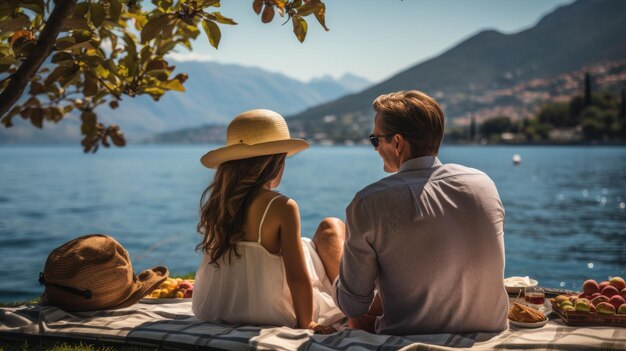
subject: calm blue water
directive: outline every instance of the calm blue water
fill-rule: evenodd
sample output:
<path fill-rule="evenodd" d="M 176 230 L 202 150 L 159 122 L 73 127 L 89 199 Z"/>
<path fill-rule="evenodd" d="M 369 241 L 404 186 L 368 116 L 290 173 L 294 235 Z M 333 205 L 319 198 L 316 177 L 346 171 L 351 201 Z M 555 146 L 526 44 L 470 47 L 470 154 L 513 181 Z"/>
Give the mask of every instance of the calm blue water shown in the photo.
<path fill-rule="evenodd" d="M 201 238 L 195 232 L 200 194 L 209 183 L 212 172 L 200 166 L 199 157 L 209 148 L 205 146 L 132 146 L 121 149 L 102 150 L 94 155 L 84 155 L 78 145 L 59 147 L 0 147 L 0 301 L 6 302 L 33 298 L 42 292 L 36 280 L 50 250 L 73 238 L 88 233 L 106 233 L 115 236 L 129 251 L 136 271 L 157 265 L 167 265 L 173 273 L 194 272 L 201 257 L 193 249 Z M 602 280 L 615 275 L 626 275 L 626 148 L 592 147 L 479 147 L 456 146 L 442 148 L 440 157 L 443 162 L 458 163 L 484 170 L 495 181 L 506 209 L 505 240 L 507 259 L 506 275 L 529 275 L 545 286 L 576 288 L 587 278 Z M 315 147 L 288 160 L 280 191 L 296 200 L 300 205 L 303 235 L 311 236 L 321 218 L 329 216 L 344 218 L 344 210 L 357 190 L 385 176 L 379 156 L 369 147 Z M 511 157 L 516 153 L 522 156 L 523 161 L 520 167 L 512 166 Z"/>

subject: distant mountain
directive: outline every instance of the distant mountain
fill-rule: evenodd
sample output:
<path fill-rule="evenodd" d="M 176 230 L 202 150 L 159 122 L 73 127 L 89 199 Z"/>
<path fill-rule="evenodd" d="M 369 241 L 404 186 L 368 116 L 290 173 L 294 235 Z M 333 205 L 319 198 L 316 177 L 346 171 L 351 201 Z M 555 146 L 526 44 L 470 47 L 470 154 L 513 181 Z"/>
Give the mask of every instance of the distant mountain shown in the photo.
<path fill-rule="evenodd" d="M 338 79 L 334 79 L 332 76 L 328 75 L 319 78 L 315 78 L 308 82 L 308 85 L 320 91 L 335 90 L 339 93 L 343 91 L 344 95 L 346 91 L 351 92 L 357 92 L 362 90 L 371 85 L 371 82 L 361 77 L 347 73 L 342 76 Z"/>
<path fill-rule="evenodd" d="M 306 83 L 293 79 L 282 74 L 269 72 L 258 68 L 212 62 L 189 62 L 175 62 L 177 67 L 176 72 L 186 72 L 190 78 L 185 82 L 186 93 L 168 92 L 158 103 L 144 96 L 133 99 L 125 97 L 118 110 L 112 110 L 104 106 L 97 111 L 104 122 L 120 124 L 129 141 L 137 141 L 156 133 L 177 130 L 210 124 L 226 124 L 234 115 L 249 109 L 262 107 L 275 110 L 285 115 L 297 113 L 307 108 L 364 88 L 370 83 L 366 80 L 352 75 L 346 75 L 337 80 L 328 77 Z M 58 125 L 46 122 L 43 130 L 39 130 L 15 117 L 15 126 L 10 129 L 0 128 L 0 143 L 50 143 L 75 142 L 80 139 L 79 122 L 77 116 L 71 116 Z"/>
<path fill-rule="evenodd" d="M 626 0 L 580 0 L 569 5 L 560 7 L 540 20 L 534 27 L 514 34 L 504 34 L 494 30 L 485 30 L 464 41 L 442 54 L 399 73 L 389 79 L 358 93 L 348 95 L 331 102 L 325 103 L 290 117 L 289 124 L 298 135 L 321 140 L 360 140 L 370 132 L 373 118 L 371 103 L 379 95 L 399 90 L 418 89 L 436 97 L 443 106 L 449 123 L 479 108 L 484 108 L 484 104 L 472 102 L 472 96 L 481 95 L 488 90 L 502 90 L 539 78 L 550 78 L 595 64 L 626 59 L 626 46 L 623 41 L 626 30 Z M 422 38 L 415 38 L 416 46 Z"/>

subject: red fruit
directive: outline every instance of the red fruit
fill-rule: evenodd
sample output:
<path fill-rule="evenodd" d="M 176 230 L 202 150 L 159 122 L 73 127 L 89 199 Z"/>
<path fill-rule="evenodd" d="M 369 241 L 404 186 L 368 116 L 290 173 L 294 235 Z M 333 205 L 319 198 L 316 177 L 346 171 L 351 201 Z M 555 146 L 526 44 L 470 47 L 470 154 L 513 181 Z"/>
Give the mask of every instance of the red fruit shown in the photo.
<path fill-rule="evenodd" d="M 615 307 L 615 310 L 618 310 L 619 306 L 620 306 L 625 303 L 626 303 L 626 300 L 622 297 L 619 295 L 615 295 L 611 297 L 608 302 Z"/>
<path fill-rule="evenodd" d="M 626 287 L 624 290 L 623 288 L 620 292 L 620 295 L 624 298 L 626 299 Z"/>
<path fill-rule="evenodd" d="M 615 310 L 614 306 L 607 302 L 602 302 L 596 306 L 596 312 L 602 314 L 615 314 L 616 311 Z"/>
<path fill-rule="evenodd" d="M 617 288 L 618 292 L 619 291 L 623 289 L 626 288 L 626 282 L 620 277 L 612 277 L 609 281 L 610 285 L 611 285 Z"/>
<path fill-rule="evenodd" d="M 186 282 L 181 282 L 183 283 L 179 283 L 178 287 L 181 289 L 187 289 L 192 288 L 192 285 L 190 283 Z"/>
<path fill-rule="evenodd" d="M 578 298 L 588 298 L 588 295 L 583 292 L 584 293 L 580 293 L 578 296 Z"/>
<path fill-rule="evenodd" d="M 591 300 L 591 303 L 595 306 L 596 306 L 601 302 L 608 302 L 609 300 L 609 298 L 605 296 L 601 295 L 599 295 L 599 296 Z"/>
<path fill-rule="evenodd" d="M 591 304 L 590 307 L 590 312 L 596 312 L 596 308 L 595 305 Z"/>
<path fill-rule="evenodd" d="M 609 297 L 609 298 L 616 295 L 619 295 L 619 291 L 613 286 L 607 286 L 601 291 L 602 295 Z"/>
<path fill-rule="evenodd" d="M 599 296 L 602 296 L 600 292 L 597 292 L 591 295 L 592 300 L 593 299 Z"/>
<path fill-rule="evenodd" d="M 595 280 L 591 279 L 589 279 L 583 283 L 583 287 L 582 289 L 584 294 L 590 296 L 600 291 L 598 284 Z"/>
<path fill-rule="evenodd" d="M 599 284 L 599 291 L 602 292 L 602 291 L 605 287 L 610 285 L 609 281 L 604 281 Z"/>
<path fill-rule="evenodd" d="M 187 298 L 191 298 L 193 293 L 193 286 L 192 288 L 186 289 L 184 293 L 184 297 Z"/>

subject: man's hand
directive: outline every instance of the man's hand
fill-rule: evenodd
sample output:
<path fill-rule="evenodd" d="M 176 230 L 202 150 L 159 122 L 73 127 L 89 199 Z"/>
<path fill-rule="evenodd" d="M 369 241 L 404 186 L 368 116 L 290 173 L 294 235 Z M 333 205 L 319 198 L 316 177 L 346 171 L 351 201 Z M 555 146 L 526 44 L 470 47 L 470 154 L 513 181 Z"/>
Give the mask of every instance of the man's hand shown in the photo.
<path fill-rule="evenodd" d="M 331 326 L 328 326 L 316 323 L 317 322 L 311 321 L 307 327 L 307 329 L 313 330 L 315 334 L 328 334 L 335 333 L 336 329 Z"/>

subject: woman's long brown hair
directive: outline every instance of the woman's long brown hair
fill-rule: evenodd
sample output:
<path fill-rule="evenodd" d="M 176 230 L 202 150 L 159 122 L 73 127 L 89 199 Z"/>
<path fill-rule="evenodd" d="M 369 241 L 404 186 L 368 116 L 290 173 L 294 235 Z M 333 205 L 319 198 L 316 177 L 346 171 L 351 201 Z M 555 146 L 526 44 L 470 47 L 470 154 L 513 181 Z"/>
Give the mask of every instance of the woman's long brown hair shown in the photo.
<path fill-rule="evenodd" d="M 212 182 L 203 192 L 200 204 L 200 220 L 197 226 L 197 232 L 204 236 L 203 240 L 196 248 L 210 256 L 210 263 L 219 268 L 219 259 L 228 254 L 228 262 L 230 262 L 233 252 L 239 258 L 236 243 L 244 238 L 243 228 L 249 205 L 261 189 L 263 185 L 277 177 L 285 161 L 286 153 L 272 155 L 262 156 L 226 162 L 218 166 Z"/>

